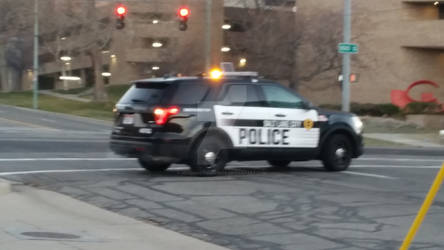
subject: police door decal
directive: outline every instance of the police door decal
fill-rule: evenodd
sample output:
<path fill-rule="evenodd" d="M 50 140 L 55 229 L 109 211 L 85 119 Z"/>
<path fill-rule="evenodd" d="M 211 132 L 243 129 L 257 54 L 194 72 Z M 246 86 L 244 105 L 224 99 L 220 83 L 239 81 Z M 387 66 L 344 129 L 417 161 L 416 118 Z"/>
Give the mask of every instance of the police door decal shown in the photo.
<path fill-rule="evenodd" d="M 217 126 L 225 131 L 230 137 L 235 147 L 267 147 L 290 148 L 314 148 L 318 146 L 320 132 L 317 111 L 313 110 L 292 109 L 280 108 L 256 107 L 226 106 L 214 105 Z"/>

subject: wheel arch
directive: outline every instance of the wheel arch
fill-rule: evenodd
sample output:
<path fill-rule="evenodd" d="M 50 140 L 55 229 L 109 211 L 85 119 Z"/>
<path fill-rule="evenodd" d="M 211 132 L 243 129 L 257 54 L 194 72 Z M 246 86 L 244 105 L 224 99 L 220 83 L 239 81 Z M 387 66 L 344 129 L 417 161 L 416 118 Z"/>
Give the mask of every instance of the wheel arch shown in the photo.
<path fill-rule="evenodd" d="M 233 148 L 233 144 L 229 136 L 226 132 L 219 128 L 215 127 L 206 127 L 197 133 L 192 139 L 188 148 L 188 156 L 198 144 L 201 141 L 207 136 L 214 136 L 219 138 L 226 143 L 226 144 L 229 149 Z"/>
<path fill-rule="evenodd" d="M 354 137 L 354 133 L 351 127 L 350 127 L 346 124 L 338 124 L 322 134 L 320 142 L 319 158 L 321 156 L 325 148 L 326 142 L 333 136 L 339 134 L 346 136 L 349 140 L 351 144 L 352 148 L 353 157 L 356 157 L 358 154 L 358 143 Z"/>

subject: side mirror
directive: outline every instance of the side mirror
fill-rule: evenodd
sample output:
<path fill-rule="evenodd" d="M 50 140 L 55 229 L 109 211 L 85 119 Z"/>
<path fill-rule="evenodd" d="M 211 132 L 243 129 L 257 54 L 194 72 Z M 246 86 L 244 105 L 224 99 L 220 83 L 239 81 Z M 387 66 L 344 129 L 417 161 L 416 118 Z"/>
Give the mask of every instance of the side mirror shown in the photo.
<path fill-rule="evenodd" d="M 305 101 L 301 104 L 303 104 L 303 109 L 307 109 L 308 110 L 312 109 L 316 109 L 316 105 L 315 107 L 311 102 L 307 101 Z"/>

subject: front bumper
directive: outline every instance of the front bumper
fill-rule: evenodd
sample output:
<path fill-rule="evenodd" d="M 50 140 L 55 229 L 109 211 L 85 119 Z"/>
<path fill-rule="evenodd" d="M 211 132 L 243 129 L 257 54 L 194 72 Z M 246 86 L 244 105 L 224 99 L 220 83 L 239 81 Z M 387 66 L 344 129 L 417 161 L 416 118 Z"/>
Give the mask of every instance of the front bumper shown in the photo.
<path fill-rule="evenodd" d="M 364 150 L 363 135 L 361 134 L 355 136 L 355 146 L 354 153 L 353 157 L 356 158 L 364 154 Z"/>

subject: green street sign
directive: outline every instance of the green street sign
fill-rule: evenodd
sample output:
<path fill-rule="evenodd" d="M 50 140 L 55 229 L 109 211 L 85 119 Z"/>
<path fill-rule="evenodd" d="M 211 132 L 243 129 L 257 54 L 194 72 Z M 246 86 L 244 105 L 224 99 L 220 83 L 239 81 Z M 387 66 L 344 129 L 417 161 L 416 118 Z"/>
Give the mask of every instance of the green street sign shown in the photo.
<path fill-rule="evenodd" d="M 359 48 L 357 44 L 347 43 L 341 43 L 339 44 L 338 45 L 338 52 L 342 54 L 357 54 L 359 52 Z"/>

